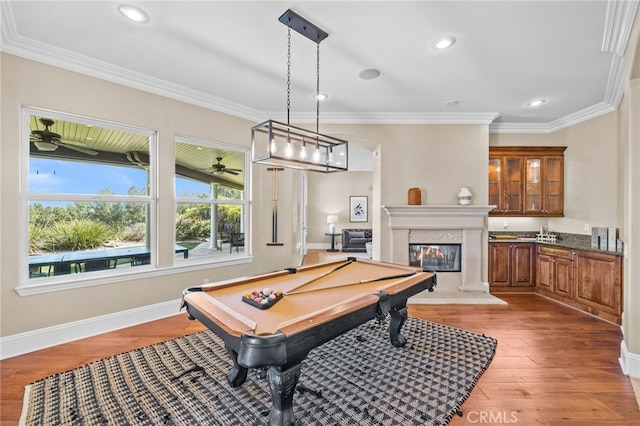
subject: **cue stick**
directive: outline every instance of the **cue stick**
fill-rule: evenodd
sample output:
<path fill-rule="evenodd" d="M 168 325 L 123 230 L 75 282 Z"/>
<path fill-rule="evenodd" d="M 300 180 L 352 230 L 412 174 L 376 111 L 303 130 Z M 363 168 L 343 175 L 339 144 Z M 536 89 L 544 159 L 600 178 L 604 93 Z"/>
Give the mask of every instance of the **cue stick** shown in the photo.
<path fill-rule="evenodd" d="M 388 280 L 392 279 L 409 277 L 417 274 L 417 272 L 409 272 L 411 273 L 400 274 L 371 279 L 362 280 L 343 284 L 340 284 L 328 287 L 318 288 L 298 291 L 294 292 L 289 292 L 285 295 L 292 295 L 305 293 L 332 289 L 350 286 L 368 283 L 372 282 Z"/>
<path fill-rule="evenodd" d="M 278 205 L 277 174 L 277 169 L 273 169 L 272 176 L 272 242 L 277 242 L 277 227 Z"/>
<path fill-rule="evenodd" d="M 291 292 L 296 290 L 297 289 L 309 284 L 329 275 L 350 264 L 354 262 L 356 260 L 351 259 L 349 260 L 343 264 L 329 271 L 328 271 L 321 275 L 308 281 L 303 283 L 284 293 L 285 295 L 287 294 L 291 294 Z"/>
<path fill-rule="evenodd" d="M 266 244 L 269 246 L 282 246 L 283 243 L 277 243 L 278 211 L 278 183 L 277 172 L 285 170 L 284 168 L 277 167 L 273 168 L 267 168 L 267 170 L 272 172 L 272 234 L 272 241 Z"/>

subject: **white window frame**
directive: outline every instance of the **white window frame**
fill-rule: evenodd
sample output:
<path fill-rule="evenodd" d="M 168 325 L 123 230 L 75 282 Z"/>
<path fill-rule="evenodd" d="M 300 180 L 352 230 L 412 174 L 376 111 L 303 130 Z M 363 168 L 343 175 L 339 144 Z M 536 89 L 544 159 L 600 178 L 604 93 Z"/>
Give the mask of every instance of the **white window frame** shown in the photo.
<path fill-rule="evenodd" d="M 249 149 L 244 147 L 231 145 L 219 142 L 186 136 L 180 135 L 175 135 L 173 143 L 180 142 L 203 146 L 207 148 L 220 149 L 242 153 L 244 156 L 244 165 L 243 169 L 244 183 L 243 198 L 240 200 L 218 199 L 205 199 L 182 197 L 178 197 L 174 189 L 174 214 L 173 218 L 174 224 L 174 244 L 177 244 L 175 231 L 177 219 L 177 210 L 178 204 L 209 204 L 210 206 L 217 205 L 238 205 L 242 206 L 242 219 L 241 228 L 245 234 L 245 242 L 244 253 L 239 255 L 235 254 L 215 256 L 205 256 L 198 258 L 181 259 L 177 260 L 176 264 L 221 264 L 235 261 L 241 258 L 251 258 L 250 216 L 250 181 L 251 183 L 250 174 L 251 166 Z M 174 169 L 174 183 L 176 177 Z"/>
<path fill-rule="evenodd" d="M 126 280 L 137 271 L 127 269 L 85 274 L 69 274 L 33 279 L 29 279 L 28 253 L 29 235 L 29 204 L 33 201 L 94 202 L 115 202 L 144 203 L 149 206 L 149 225 L 148 229 L 152 263 L 155 264 L 157 245 L 157 162 L 157 131 L 115 123 L 97 119 L 84 117 L 31 107 L 23 107 L 21 114 L 21 135 L 20 142 L 22 170 L 21 175 L 21 194 L 20 239 L 19 247 L 20 253 L 20 281 L 16 291 L 21 295 L 34 294 L 51 291 L 63 290 Z M 30 156 L 29 143 L 30 127 L 29 129 L 31 115 L 44 116 L 56 120 L 68 121 L 118 130 L 137 134 L 149 137 L 149 156 L 150 160 L 149 175 L 149 190 L 147 196 L 136 196 L 108 194 L 99 194 L 29 193 L 29 166 Z"/>

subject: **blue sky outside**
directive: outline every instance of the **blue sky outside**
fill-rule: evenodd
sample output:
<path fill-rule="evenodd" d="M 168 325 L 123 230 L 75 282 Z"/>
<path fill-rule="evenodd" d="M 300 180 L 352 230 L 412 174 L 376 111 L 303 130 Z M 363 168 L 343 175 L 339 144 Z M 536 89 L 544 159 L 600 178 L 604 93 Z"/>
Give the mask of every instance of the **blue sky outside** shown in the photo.
<path fill-rule="evenodd" d="M 29 189 L 30 193 L 89 194 L 98 194 L 101 190 L 108 189 L 114 194 L 127 195 L 130 187 L 145 188 L 147 183 L 147 174 L 145 170 L 138 168 L 96 164 L 73 161 L 66 161 L 32 158 L 30 159 L 29 182 Z M 191 194 L 198 193 L 209 193 L 209 185 L 199 182 L 178 178 L 176 182 L 176 194 L 181 195 L 187 193 Z"/>

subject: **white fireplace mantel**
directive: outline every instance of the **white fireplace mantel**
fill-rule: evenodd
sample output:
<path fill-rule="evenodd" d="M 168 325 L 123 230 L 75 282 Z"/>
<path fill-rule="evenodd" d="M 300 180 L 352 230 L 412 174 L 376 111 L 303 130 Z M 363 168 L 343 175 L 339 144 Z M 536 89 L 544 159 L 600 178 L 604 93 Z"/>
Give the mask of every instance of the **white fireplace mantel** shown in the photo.
<path fill-rule="evenodd" d="M 488 283 L 482 281 L 483 249 L 486 240 L 482 234 L 487 229 L 488 213 L 497 206 L 489 205 L 391 205 L 382 207 L 389 217 L 389 227 L 391 231 L 390 248 L 391 262 L 409 265 L 409 243 L 421 242 L 430 243 L 437 241 L 417 241 L 425 236 L 433 237 L 434 233 L 440 232 L 447 238 L 452 235 L 458 235 L 463 245 L 461 273 L 447 273 L 439 274 L 438 278 L 439 286 L 442 281 L 457 285 L 460 291 L 472 291 L 489 292 Z"/>
<path fill-rule="evenodd" d="M 391 205 L 387 206 L 382 206 L 390 218 L 389 225 L 390 229 L 443 229 L 448 226 L 453 227 L 450 229 L 484 229 L 487 225 L 488 212 L 495 208 L 495 205 L 419 205 Z"/>

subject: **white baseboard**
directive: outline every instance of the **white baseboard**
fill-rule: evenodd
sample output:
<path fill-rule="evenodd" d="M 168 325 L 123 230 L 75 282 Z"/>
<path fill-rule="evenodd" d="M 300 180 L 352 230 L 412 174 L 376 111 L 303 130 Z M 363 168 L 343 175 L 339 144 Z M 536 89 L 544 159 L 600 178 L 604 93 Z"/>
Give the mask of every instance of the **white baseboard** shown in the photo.
<path fill-rule="evenodd" d="M 4 359 L 80 339 L 163 318 L 179 314 L 180 299 L 101 316 L 17 334 L 5 337 L 0 339 L 0 359 Z"/>
<path fill-rule="evenodd" d="M 623 373 L 629 376 L 633 377 L 640 378 L 640 354 L 633 353 L 628 351 L 624 339 L 621 343 L 620 357 L 619 360 Z"/>
<path fill-rule="evenodd" d="M 328 243 L 309 243 L 306 245 L 306 249 L 315 249 L 326 250 L 330 249 L 330 244 Z M 335 248 L 339 250 L 341 250 L 341 244 L 337 243 L 336 242 Z"/>

